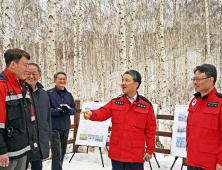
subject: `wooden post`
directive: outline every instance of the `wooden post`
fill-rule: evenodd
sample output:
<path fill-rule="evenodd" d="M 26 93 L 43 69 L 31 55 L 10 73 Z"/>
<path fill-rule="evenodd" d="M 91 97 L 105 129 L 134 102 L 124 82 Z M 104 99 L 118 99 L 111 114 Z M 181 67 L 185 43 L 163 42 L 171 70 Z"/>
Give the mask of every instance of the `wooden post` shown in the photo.
<path fill-rule="evenodd" d="M 77 113 L 74 117 L 74 125 L 76 125 L 75 129 L 74 127 L 73 136 L 74 141 L 73 146 L 73 153 L 74 151 L 75 150 L 77 146 L 76 147 L 75 142 L 77 134 L 77 133 L 79 122 L 81 109 L 80 108 L 80 100 L 76 100 L 75 103 L 76 103 Z"/>

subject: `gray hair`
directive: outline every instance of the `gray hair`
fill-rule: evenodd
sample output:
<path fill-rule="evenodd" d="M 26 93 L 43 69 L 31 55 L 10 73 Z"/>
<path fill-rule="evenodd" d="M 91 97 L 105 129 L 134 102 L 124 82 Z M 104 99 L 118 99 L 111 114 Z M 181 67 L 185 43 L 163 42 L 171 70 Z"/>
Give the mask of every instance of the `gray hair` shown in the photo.
<path fill-rule="evenodd" d="M 130 70 L 126 71 L 123 75 L 128 74 L 132 76 L 134 81 L 134 82 L 138 82 L 139 84 L 137 88 L 138 89 L 141 83 L 141 80 L 142 78 L 139 72 L 135 70 Z"/>
<path fill-rule="evenodd" d="M 56 80 L 58 75 L 58 74 L 62 74 L 66 76 L 67 79 L 66 73 L 62 71 L 60 71 L 54 74 L 54 80 Z"/>
<path fill-rule="evenodd" d="M 35 63 L 30 63 L 29 62 L 28 67 L 32 65 L 37 67 L 39 73 L 41 74 L 41 69 L 39 65 Z"/>

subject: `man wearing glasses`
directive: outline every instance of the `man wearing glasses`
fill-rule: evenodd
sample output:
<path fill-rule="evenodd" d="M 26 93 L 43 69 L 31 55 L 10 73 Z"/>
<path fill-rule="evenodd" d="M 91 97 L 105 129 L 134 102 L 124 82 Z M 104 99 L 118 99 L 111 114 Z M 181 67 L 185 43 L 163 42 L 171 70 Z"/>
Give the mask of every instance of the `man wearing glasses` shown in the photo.
<path fill-rule="evenodd" d="M 191 100 L 188 111 L 189 111 L 187 122 L 186 140 L 187 142 L 187 158 L 188 170 L 205 170 L 203 169 L 212 170 L 222 170 L 222 145 L 221 141 L 222 137 L 222 94 L 217 92 L 216 88 L 214 87 L 217 79 L 217 71 L 214 65 L 208 64 L 205 64 L 198 66 L 194 69 L 194 73 L 193 84 L 196 92 L 194 95 L 195 97 Z"/>
<path fill-rule="evenodd" d="M 30 152 L 35 150 L 37 146 L 36 140 L 36 136 L 34 126 L 34 122 L 35 118 L 29 91 L 24 81 L 25 77 L 25 70 L 28 64 L 28 60 L 30 60 L 30 55 L 26 52 L 22 50 L 18 49 L 8 49 L 4 54 L 6 66 L 5 70 L 0 74 L 0 138 L 0 170 L 21 170 L 25 169 L 26 159 L 26 155 Z"/>
<path fill-rule="evenodd" d="M 49 156 L 49 142 L 51 138 L 51 125 L 51 108 L 47 92 L 43 89 L 44 87 L 38 82 L 41 77 L 41 71 L 40 66 L 34 63 L 29 63 L 25 73 L 26 73 L 26 80 L 27 84 L 29 87 L 33 101 L 35 114 L 36 121 L 35 122 L 35 126 L 37 133 L 37 140 L 38 148 L 37 152 L 29 154 L 28 153 L 26 164 L 26 170 L 28 167 L 29 162 L 30 162 L 32 170 L 42 170 L 42 160 L 48 158 Z"/>

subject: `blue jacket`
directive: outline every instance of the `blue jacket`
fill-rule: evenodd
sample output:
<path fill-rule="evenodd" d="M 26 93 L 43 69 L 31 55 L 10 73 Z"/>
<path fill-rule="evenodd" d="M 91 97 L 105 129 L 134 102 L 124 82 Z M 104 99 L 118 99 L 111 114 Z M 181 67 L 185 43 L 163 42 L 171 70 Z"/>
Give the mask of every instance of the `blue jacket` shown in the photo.
<path fill-rule="evenodd" d="M 73 115 L 77 113 L 76 105 L 75 104 L 74 99 L 71 93 L 66 90 L 66 88 L 63 90 L 61 90 L 55 86 L 55 87 L 47 91 L 50 100 L 51 108 L 52 127 L 52 130 L 68 130 L 71 128 L 70 115 Z M 63 115 L 59 115 L 58 108 L 61 108 L 60 104 L 66 104 L 70 106 L 71 107 L 71 111 Z"/>

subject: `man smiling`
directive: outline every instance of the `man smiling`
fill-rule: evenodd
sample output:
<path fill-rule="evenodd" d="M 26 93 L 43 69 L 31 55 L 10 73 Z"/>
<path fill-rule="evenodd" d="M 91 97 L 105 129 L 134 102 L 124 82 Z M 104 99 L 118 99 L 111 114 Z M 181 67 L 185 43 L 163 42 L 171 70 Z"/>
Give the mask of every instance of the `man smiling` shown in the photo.
<path fill-rule="evenodd" d="M 216 88 L 214 86 L 216 82 L 217 78 L 217 73 L 216 69 L 213 65 L 209 64 L 202 64 L 204 65 L 197 66 L 194 70 L 194 78 L 192 79 L 194 87 L 196 92 L 194 95 L 195 96 L 190 103 L 188 111 L 189 111 L 187 122 L 187 134 L 186 138 L 187 144 L 187 158 L 188 170 L 205 170 L 203 169 L 212 170 L 222 170 L 222 145 L 221 141 L 222 123 L 222 94 L 217 92 Z"/>
<path fill-rule="evenodd" d="M 155 148 L 155 141 L 156 121 L 152 105 L 149 100 L 142 96 L 138 94 L 137 90 L 141 83 L 141 77 L 140 73 L 134 70 L 130 70 L 125 72 L 122 78 L 121 88 L 124 94 L 112 100 L 107 104 L 99 109 L 98 110 L 86 111 L 81 112 L 84 116 L 85 119 L 89 119 L 93 121 L 103 121 L 111 117 L 112 117 L 112 131 L 110 139 L 109 152 L 108 156 L 111 160 L 113 170 L 144 170 L 144 160 L 147 156 L 148 161 L 152 158 L 152 154 Z M 146 148 L 144 147 L 146 142 Z"/>
<path fill-rule="evenodd" d="M 49 142 L 51 138 L 51 131 L 52 133 L 51 124 L 51 109 L 49 99 L 46 91 L 42 88 L 45 88 L 38 82 L 41 77 L 41 71 L 40 66 L 34 63 L 29 63 L 26 69 L 26 80 L 27 84 L 29 87 L 33 101 L 34 105 L 35 117 L 36 117 L 35 128 L 37 132 L 37 135 L 38 149 L 35 153 L 29 154 L 28 155 L 26 165 L 26 170 L 30 161 L 31 165 L 31 169 L 34 170 L 41 170 L 42 168 L 42 160 L 48 158 L 49 156 Z"/>
<path fill-rule="evenodd" d="M 21 170 L 25 169 L 26 157 L 27 153 L 34 151 L 37 146 L 35 142 L 36 136 L 34 129 L 34 122 L 35 118 L 29 91 L 24 81 L 25 77 L 25 70 L 27 66 L 30 59 L 30 55 L 23 50 L 19 49 L 10 49 L 5 52 L 4 56 L 6 65 L 5 69 L 0 75 L 0 134 L 0 170 Z"/>
<path fill-rule="evenodd" d="M 67 78 L 65 72 L 58 72 L 54 75 L 54 79 L 55 87 L 47 91 L 47 92 L 49 96 L 51 106 L 52 128 L 51 148 L 52 152 L 52 170 L 62 170 L 62 167 L 64 156 L 66 152 L 67 142 L 68 138 L 69 130 L 71 127 L 70 119 L 70 115 L 74 115 L 77 111 L 73 96 L 70 92 L 68 92 L 66 88 L 65 89 Z"/>

